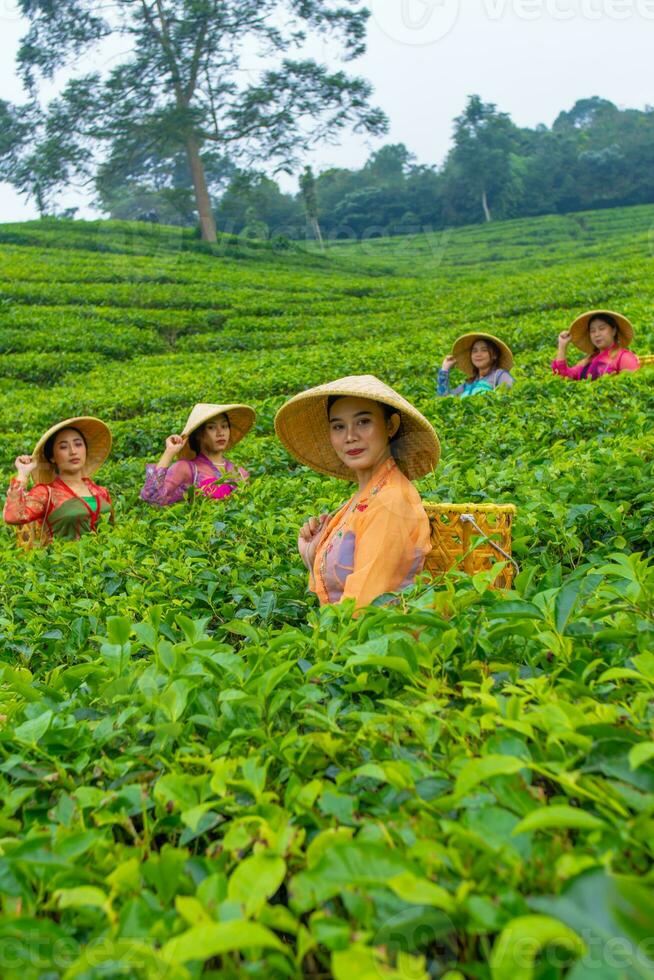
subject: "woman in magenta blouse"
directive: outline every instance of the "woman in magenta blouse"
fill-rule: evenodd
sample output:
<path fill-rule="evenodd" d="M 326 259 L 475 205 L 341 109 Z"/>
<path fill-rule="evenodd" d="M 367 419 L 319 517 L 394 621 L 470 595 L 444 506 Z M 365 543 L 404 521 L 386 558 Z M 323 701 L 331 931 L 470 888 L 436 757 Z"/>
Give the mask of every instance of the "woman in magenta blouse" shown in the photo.
<path fill-rule="evenodd" d="M 575 380 L 594 380 L 605 374 L 616 374 L 622 371 L 636 371 L 640 366 L 637 356 L 627 348 L 634 335 L 633 327 L 628 319 L 622 315 L 611 311 L 595 310 L 584 313 L 573 322 L 569 330 L 562 331 L 559 335 L 557 356 L 552 363 L 553 373 Z M 566 358 L 567 346 L 571 342 L 587 356 L 572 368 L 568 366 Z"/>
<path fill-rule="evenodd" d="M 245 436 L 255 422 L 255 411 L 248 406 L 239 404 L 220 405 L 198 404 L 193 408 L 181 435 L 174 434 L 167 438 L 164 452 L 156 465 L 146 464 L 146 479 L 140 498 L 155 506 L 164 507 L 182 500 L 190 487 L 194 486 L 205 496 L 218 500 L 230 495 L 249 475 L 245 469 L 236 466 L 223 455 Z"/>

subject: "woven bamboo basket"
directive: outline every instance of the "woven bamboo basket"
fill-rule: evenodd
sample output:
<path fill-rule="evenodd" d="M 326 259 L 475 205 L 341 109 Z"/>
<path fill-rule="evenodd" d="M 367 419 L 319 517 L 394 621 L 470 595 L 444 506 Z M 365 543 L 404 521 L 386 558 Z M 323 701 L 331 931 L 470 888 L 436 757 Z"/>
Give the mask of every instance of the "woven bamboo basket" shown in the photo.
<path fill-rule="evenodd" d="M 654 365 L 654 354 L 646 354 L 644 355 L 638 355 L 639 362 L 641 367 L 646 367 L 644 366 L 653 367 Z"/>
<path fill-rule="evenodd" d="M 497 561 L 506 560 L 506 565 L 495 581 L 494 587 L 507 589 L 511 586 L 517 567 L 511 556 L 511 536 L 512 522 L 516 512 L 515 506 L 510 504 L 503 505 L 471 503 L 457 504 L 424 502 L 425 510 L 430 520 L 432 548 L 426 560 L 425 569 L 435 575 L 441 574 L 456 566 L 469 574 L 490 569 Z"/>

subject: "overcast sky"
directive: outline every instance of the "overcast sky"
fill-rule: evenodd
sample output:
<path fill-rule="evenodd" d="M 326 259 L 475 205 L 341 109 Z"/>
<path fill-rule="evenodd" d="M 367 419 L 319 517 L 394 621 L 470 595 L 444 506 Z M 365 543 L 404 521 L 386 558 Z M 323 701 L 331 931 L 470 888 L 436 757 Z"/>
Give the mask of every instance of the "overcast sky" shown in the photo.
<path fill-rule="evenodd" d="M 331 165 L 360 167 L 371 151 L 387 142 L 404 142 L 421 163 L 441 163 L 450 145 L 453 118 L 461 111 L 469 94 L 477 93 L 511 115 L 519 126 L 550 125 L 560 110 L 570 108 L 577 99 L 599 94 L 622 107 L 642 108 L 654 102 L 654 73 L 652 68 L 654 44 L 654 0 L 368 0 L 372 11 L 366 55 L 346 68 L 371 80 L 375 90 L 374 102 L 383 108 L 390 120 L 390 133 L 382 140 L 369 141 L 344 135 L 342 145 L 321 147 L 310 161 L 317 170 Z M 23 98 L 13 63 L 24 25 L 17 16 L 15 0 L 0 0 L 0 98 L 18 102 Z M 0 183 L 0 221 L 15 221 L 35 216 L 34 205 L 19 198 L 11 187 Z M 83 196 L 66 194 L 59 205 L 83 204 L 78 216 L 92 216 Z M 285 189 L 295 190 L 295 180 L 283 179 Z M 329 62 L 328 46 L 315 53 Z"/>

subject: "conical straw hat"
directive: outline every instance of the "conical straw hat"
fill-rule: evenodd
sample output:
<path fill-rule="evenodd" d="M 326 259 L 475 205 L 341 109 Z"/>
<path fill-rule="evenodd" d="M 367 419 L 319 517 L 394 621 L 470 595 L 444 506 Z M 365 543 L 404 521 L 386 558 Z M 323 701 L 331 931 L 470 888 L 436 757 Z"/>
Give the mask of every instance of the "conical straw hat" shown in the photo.
<path fill-rule="evenodd" d="M 617 343 L 622 347 L 627 347 L 634 336 L 634 330 L 630 321 L 624 315 L 608 310 L 593 310 L 586 312 L 575 319 L 570 327 L 571 339 L 575 346 L 586 354 L 593 354 L 596 350 L 590 338 L 589 329 L 591 321 L 597 317 L 609 315 L 618 323 L 618 334 Z"/>
<path fill-rule="evenodd" d="M 468 376 L 473 375 L 474 369 L 471 358 L 471 349 L 476 340 L 485 340 L 493 342 L 498 348 L 500 352 L 500 356 L 497 367 L 509 371 L 513 365 L 514 361 L 512 351 L 503 341 L 493 335 L 486 333 L 475 332 L 462 335 L 455 341 L 452 350 L 452 355 L 456 358 L 458 367 Z"/>
<path fill-rule="evenodd" d="M 227 447 L 228 451 L 241 440 L 253 426 L 256 416 L 255 412 L 251 407 L 241 404 L 226 404 L 220 405 L 205 403 L 198 403 L 193 408 L 188 418 L 182 433 L 183 436 L 188 437 L 196 430 L 206 422 L 219 415 L 227 414 L 230 425 L 230 437 Z M 179 454 L 179 458 L 186 459 L 194 459 L 196 454 L 187 442 Z"/>
<path fill-rule="evenodd" d="M 68 428 L 75 428 L 83 434 L 87 444 L 87 452 L 86 463 L 83 470 L 83 476 L 89 477 L 97 471 L 108 457 L 112 444 L 111 432 L 105 423 L 94 417 L 73 417 L 65 420 L 54 425 L 38 440 L 32 454 L 37 460 L 38 464 L 32 475 L 35 484 L 52 482 L 56 476 L 56 469 L 45 457 L 44 452 L 45 446 L 50 437 L 62 430 Z"/>
<path fill-rule="evenodd" d="M 303 464 L 323 474 L 350 481 L 357 479 L 354 472 L 341 461 L 331 445 L 327 405 L 330 397 L 336 395 L 367 398 L 391 406 L 401 413 L 401 425 L 393 441 L 393 455 L 399 467 L 411 481 L 423 476 L 435 469 L 440 456 L 440 443 L 432 426 L 426 418 L 405 399 L 390 387 L 372 375 L 346 377 L 308 390 L 295 396 L 280 408 L 275 418 L 275 429 L 280 440 L 289 452 Z"/>

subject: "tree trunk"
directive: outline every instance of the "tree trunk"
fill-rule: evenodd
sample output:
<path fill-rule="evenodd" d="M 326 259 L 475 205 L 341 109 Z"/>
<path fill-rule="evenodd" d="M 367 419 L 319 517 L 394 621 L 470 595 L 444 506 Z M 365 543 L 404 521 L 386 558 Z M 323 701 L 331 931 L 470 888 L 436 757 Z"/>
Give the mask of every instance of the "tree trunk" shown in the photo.
<path fill-rule="evenodd" d="M 39 214 L 39 218 L 44 218 L 46 215 L 46 207 L 44 198 L 41 189 L 40 185 L 37 180 L 34 192 L 37 208 Z"/>
<path fill-rule="evenodd" d="M 311 223 L 313 228 L 314 234 L 316 238 L 319 243 L 321 251 L 324 252 L 325 250 L 324 242 L 322 234 L 319 223 L 317 217 L 311 217 Z"/>
<path fill-rule="evenodd" d="M 486 222 L 491 222 L 491 213 L 488 206 L 486 190 L 484 189 L 482 193 L 482 204 L 484 212 Z"/>
<path fill-rule="evenodd" d="M 203 166 L 200 156 L 198 144 L 194 136 L 187 136 L 186 147 L 195 193 L 196 204 L 200 222 L 202 240 L 213 243 L 217 242 L 217 232 Z"/>

